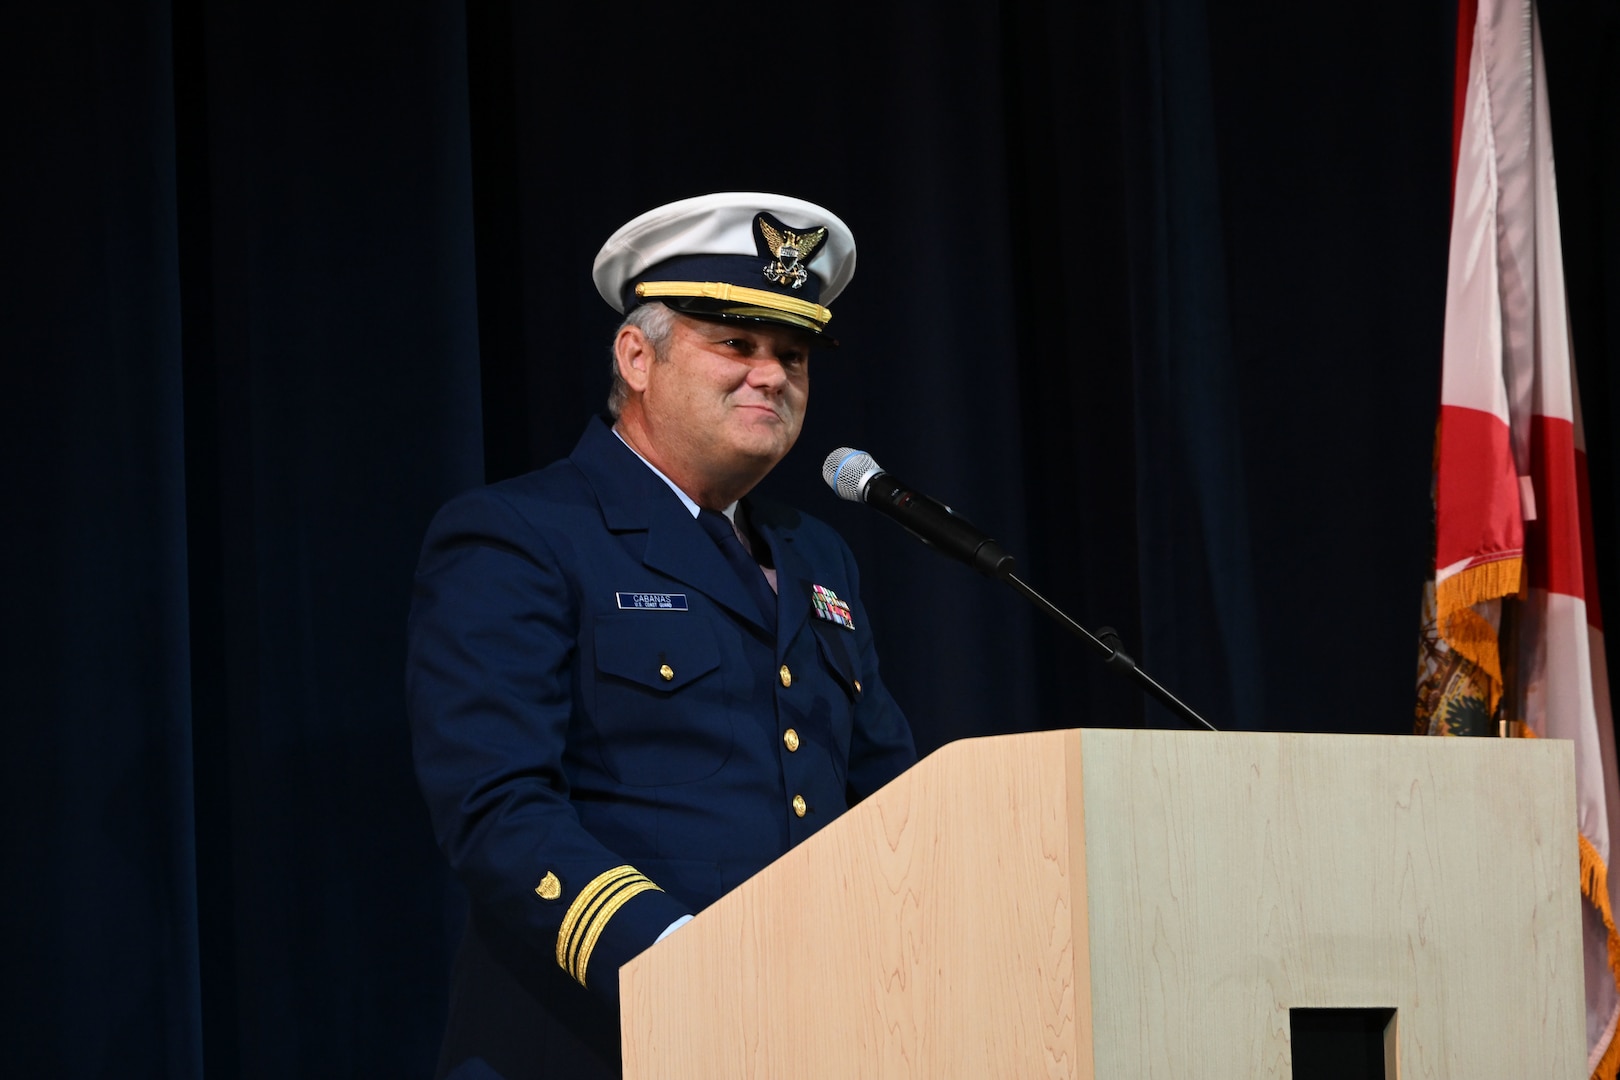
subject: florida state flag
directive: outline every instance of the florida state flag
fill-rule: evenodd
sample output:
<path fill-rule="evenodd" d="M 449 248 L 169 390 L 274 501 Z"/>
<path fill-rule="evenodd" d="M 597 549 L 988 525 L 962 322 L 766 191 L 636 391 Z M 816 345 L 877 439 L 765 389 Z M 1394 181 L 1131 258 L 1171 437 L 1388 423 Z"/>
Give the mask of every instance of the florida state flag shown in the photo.
<path fill-rule="evenodd" d="M 1551 137 L 1539 28 L 1531 0 L 1461 0 L 1459 26 L 1452 215 L 1441 400 L 1435 463 L 1436 572 L 1425 598 L 1416 728 L 1430 734 L 1495 734 L 1503 724 L 1512 732 L 1574 741 L 1582 878 L 1589 1065 L 1594 1075 L 1613 1080 L 1620 1062 L 1620 939 L 1615 932 L 1608 870 L 1620 802 L 1590 520 L 1586 459 L 1567 318 Z"/>

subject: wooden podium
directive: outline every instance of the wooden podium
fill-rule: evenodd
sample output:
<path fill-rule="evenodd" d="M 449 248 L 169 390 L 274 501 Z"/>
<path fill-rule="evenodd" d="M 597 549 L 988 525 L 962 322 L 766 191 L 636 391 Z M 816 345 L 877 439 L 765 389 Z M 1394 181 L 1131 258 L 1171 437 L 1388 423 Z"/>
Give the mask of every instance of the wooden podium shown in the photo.
<path fill-rule="evenodd" d="M 1085 729 L 966 740 L 941 749 L 620 970 L 626 1078 L 1058 1078 L 1209 1080 L 1291 1077 L 1291 1008 L 1395 1009 L 1383 1036 L 1387 1077 L 1584 1079 L 1586 1059 L 1572 747 L 1556 741 Z"/>

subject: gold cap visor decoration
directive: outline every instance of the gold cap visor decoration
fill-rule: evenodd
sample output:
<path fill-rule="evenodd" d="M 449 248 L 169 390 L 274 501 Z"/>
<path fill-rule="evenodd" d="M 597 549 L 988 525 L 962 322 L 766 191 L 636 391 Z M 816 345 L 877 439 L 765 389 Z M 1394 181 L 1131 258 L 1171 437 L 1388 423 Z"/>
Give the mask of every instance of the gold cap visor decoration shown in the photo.
<path fill-rule="evenodd" d="M 824 306 L 764 291 L 715 282 L 656 281 L 636 283 L 635 293 L 640 298 L 665 300 L 678 309 L 697 315 L 716 315 L 756 321 L 780 322 L 823 335 L 832 312 Z"/>

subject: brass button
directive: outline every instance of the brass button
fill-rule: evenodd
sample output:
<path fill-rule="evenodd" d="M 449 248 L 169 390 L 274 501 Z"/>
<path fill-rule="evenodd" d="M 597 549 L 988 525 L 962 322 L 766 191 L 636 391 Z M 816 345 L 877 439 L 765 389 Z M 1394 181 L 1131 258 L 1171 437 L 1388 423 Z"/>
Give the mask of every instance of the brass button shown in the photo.
<path fill-rule="evenodd" d="M 660 676 L 666 681 L 672 681 L 674 674 L 673 669 L 667 664 L 662 664 L 659 669 Z"/>
<path fill-rule="evenodd" d="M 779 676 L 781 684 L 784 688 L 790 687 L 792 682 L 792 675 L 788 666 L 784 664 L 779 668 Z"/>
<path fill-rule="evenodd" d="M 857 694 L 862 693 L 862 686 L 860 681 L 857 678 L 853 683 L 854 688 Z"/>
<path fill-rule="evenodd" d="M 536 894 L 544 900 L 557 900 L 561 894 L 561 888 L 559 880 L 553 872 L 548 871 L 535 890 Z"/>
<path fill-rule="evenodd" d="M 795 813 L 798 817 L 802 818 L 806 815 L 807 809 L 807 805 L 802 795 L 795 795 L 792 802 L 792 806 Z"/>
<path fill-rule="evenodd" d="M 800 744 L 800 737 L 794 728 L 788 728 L 785 732 L 783 738 L 784 744 L 789 752 L 796 752 Z"/>

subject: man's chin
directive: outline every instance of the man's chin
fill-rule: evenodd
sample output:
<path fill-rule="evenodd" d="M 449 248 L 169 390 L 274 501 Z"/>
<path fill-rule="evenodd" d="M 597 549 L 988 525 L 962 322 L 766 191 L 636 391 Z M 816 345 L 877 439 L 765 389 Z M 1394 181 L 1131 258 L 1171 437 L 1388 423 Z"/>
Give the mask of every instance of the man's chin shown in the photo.
<path fill-rule="evenodd" d="M 792 447 L 796 439 L 797 432 L 793 432 L 793 437 L 783 437 L 787 434 L 779 429 L 774 438 L 764 439 L 742 439 L 735 447 L 736 457 L 739 463 L 762 475 L 777 465 Z"/>
<path fill-rule="evenodd" d="M 737 446 L 770 453 L 773 447 L 783 453 L 795 443 L 799 433 L 799 425 L 789 422 L 773 412 L 757 410 L 750 410 L 751 415 L 744 416 L 745 422 L 734 429 Z"/>

